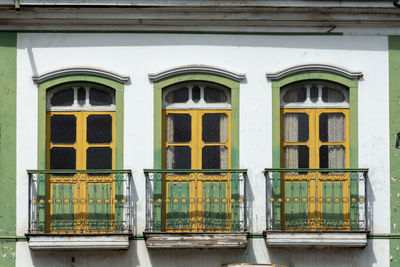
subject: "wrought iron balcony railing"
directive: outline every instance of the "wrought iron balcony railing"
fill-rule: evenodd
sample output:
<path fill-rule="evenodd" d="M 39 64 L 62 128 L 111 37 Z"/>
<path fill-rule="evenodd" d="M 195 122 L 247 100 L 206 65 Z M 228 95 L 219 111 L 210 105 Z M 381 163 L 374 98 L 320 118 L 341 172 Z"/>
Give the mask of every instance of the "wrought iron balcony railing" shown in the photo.
<path fill-rule="evenodd" d="M 366 185 L 368 169 L 265 169 L 266 183 L 267 231 L 368 231 L 367 213 L 368 209 L 367 202 L 367 194 Z"/>
<path fill-rule="evenodd" d="M 246 170 L 224 170 L 144 170 L 146 177 L 146 232 L 240 232 L 246 230 Z"/>
<path fill-rule="evenodd" d="M 130 170 L 28 170 L 29 178 L 29 234 L 127 234 L 131 232 L 131 225 L 132 213 L 130 196 L 132 175 Z"/>

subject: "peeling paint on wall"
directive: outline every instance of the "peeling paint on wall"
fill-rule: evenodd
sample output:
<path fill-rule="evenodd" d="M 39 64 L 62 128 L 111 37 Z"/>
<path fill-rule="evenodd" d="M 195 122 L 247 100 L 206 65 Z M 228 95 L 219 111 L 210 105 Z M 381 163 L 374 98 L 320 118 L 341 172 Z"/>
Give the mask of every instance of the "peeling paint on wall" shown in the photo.
<path fill-rule="evenodd" d="M 389 84 L 390 130 L 390 165 L 391 199 L 391 233 L 399 233 L 400 231 L 398 224 L 400 221 L 400 185 L 399 181 L 400 173 L 400 163 L 398 157 L 400 152 L 399 148 L 396 148 L 397 135 L 400 131 L 400 127 L 399 123 L 400 119 L 400 101 L 399 103 L 400 95 L 400 36 L 391 36 L 389 39 Z M 390 239 L 390 258 L 391 266 L 399 266 L 400 262 L 400 239 Z"/>
<path fill-rule="evenodd" d="M 16 232 L 16 41 L 17 37 L 15 32 L 1 32 L 0 35 L 0 208 L 1 212 L 0 217 L 0 237 L 11 236 L 15 236 Z M 15 266 L 15 240 L 4 239 L 0 243 L 0 266 Z"/>
<path fill-rule="evenodd" d="M 4 242 L 0 242 L 0 266 L 4 266 L 5 267 L 10 266 L 14 266 L 15 264 L 15 259 L 16 255 L 15 248 L 15 242 L 11 242 L 3 241 Z"/>

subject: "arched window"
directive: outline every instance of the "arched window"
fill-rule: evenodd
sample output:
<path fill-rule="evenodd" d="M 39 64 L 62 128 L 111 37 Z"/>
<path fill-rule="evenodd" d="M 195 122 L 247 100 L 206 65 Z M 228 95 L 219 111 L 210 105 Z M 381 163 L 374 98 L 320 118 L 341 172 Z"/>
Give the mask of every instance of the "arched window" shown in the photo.
<path fill-rule="evenodd" d="M 341 85 L 331 82 L 315 80 L 310 80 L 287 85 L 281 89 L 281 114 L 282 134 L 281 136 L 283 161 L 281 163 L 283 168 L 327 168 L 336 169 L 349 167 L 349 89 Z"/>
<path fill-rule="evenodd" d="M 231 98 L 230 89 L 216 83 L 201 81 L 190 81 L 182 83 L 174 84 L 163 89 L 163 169 L 211 169 L 231 169 Z M 211 174 L 190 173 L 178 177 L 174 174 L 167 174 L 164 185 L 166 192 L 166 201 L 169 200 L 164 213 L 167 219 L 163 222 L 165 231 L 173 231 L 180 230 L 186 231 L 225 230 L 232 227 L 227 220 L 231 215 L 227 213 L 230 208 L 225 197 L 231 194 L 231 185 L 230 174 L 217 173 Z M 187 214 L 183 221 L 178 215 L 177 210 Z M 204 202 L 198 199 L 203 193 L 207 196 Z M 197 212 L 190 213 L 190 209 Z M 225 198 L 225 203 L 221 202 Z M 218 203 L 214 202 L 216 198 Z"/>
<path fill-rule="evenodd" d="M 244 203 L 243 199 L 244 185 L 238 160 L 239 145 L 239 93 L 240 81 L 244 79 L 244 75 L 238 74 L 208 66 L 196 65 L 190 65 L 167 70 L 156 74 L 148 75 L 154 83 L 155 92 L 154 97 L 155 170 L 145 170 L 147 177 L 147 204 L 154 213 L 148 213 L 146 228 L 148 232 L 188 232 L 200 234 L 214 232 L 221 232 L 242 231 L 245 227 Z"/>
<path fill-rule="evenodd" d="M 99 169 L 108 170 L 115 169 L 115 91 L 109 87 L 93 83 L 70 83 L 55 86 L 47 91 L 47 130 L 46 169 L 76 170 Z M 114 178 L 112 174 L 81 174 L 72 173 L 54 174 L 50 176 L 48 185 L 51 198 L 49 209 L 49 222 L 48 226 L 50 233 L 76 232 L 83 232 L 88 233 L 101 231 L 114 232 L 116 227 L 110 224 L 115 216 L 116 206 L 111 204 L 116 195 Z"/>
<path fill-rule="evenodd" d="M 287 169 L 340 169 L 349 168 L 349 88 L 333 82 L 317 80 L 306 80 L 286 85 L 281 88 L 280 96 L 281 114 L 281 167 Z M 349 199 L 349 177 L 345 174 L 339 174 L 335 176 L 325 174 L 300 171 L 301 172 L 285 173 L 282 178 L 284 179 L 283 187 L 285 198 L 290 200 L 285 203 L 284 224 L 286 229 L 295 229 L 299 227 L 307 227 L 323 229 L 329 229 L 330 227 L 345 228 L 349 226 L 348 207 L 341 207 L 342 211 L 335 213 L 337 208 L 331 199 Z M 299 206 L 304 211 L 297 215 L 292 211 Z M 314 207 L 313 203 L 320 203 Z M 293 195 L 293 203 L 290 201 Z"/>
<path fill-rule="evenodd" d="M 62 111 L 77 110 L 84 111 L 82 110 L 115 111 L 115 94 L 113 89 L 102 85 L 90 83 L 74 83 L 57 86 L 47 91 L 47 111 Z"/>
<path fill-rule="evenodd" d="M 231 113 L 230 96 L 230 92 L 229 88 L 216 84 L 208 82 L 188 82 L 170 86 L 163 90 L 164 136 L 165 143 L 164 164 L 165 169 L 226 169 L 230 168 L 230 119 Z"/>
<path fill-rule="evenodd" d="M 187 108 L 194 109 L 192 108 L 211 109 L 230 109 L 230 105 L 231 101 L 230 96 L 230 89 L 215 83 L 205 82 L 190 82 L 188 83 L 181 83 L 165 88 L 163 92 L 163 109 L 183 109 Z"/>
<path fill-rule="evenodd" d="M 33 78 L 38 85 L 38 170 L 30 171 L 30 192 L 31 196 L 30 215 L 30 231 L 34 233 L 53 234 L 94 234 L 127 233 L 131 230 L 129 192 L 130 172 L 123 169 L 123 94 L 124 84 L 129 78 L 101 70 L 88 68 L 71 68 L 53 71 Z M 129 243 L 127 239 L 123 246 L 127 247 Z M 65 242 L 73 242 L 67 237 Z"/>
<path fill-rule="evenodd" d="M 362 218 L 360 211 L 363 204 L 362 190 L 364 181 L 357 169 L 358 165 L 358 136 L 357 107 L 358 81 L 362 76 L 362 72 L 353 72 L 330 65 L 316 64 L 295 66 L 276 73 L 266 74 L 272 84 L 273 107 L 272 112 L 273 118 L 281 118 L 273 120 L 273 169 L 267 169 L 271 191 L 267 191 L 269 195 L 267 205 L 271 215 L 268 223 L 271 228 L 282 230 L 298 230 L 313 231 L 342 230 L 359 229 Z M 356 204 L 358 196 L 361 202 Z"/>
<path fill-rule="evenodd" d="M 48 131 L 47 140 L 48 153 L 47 162 L 47 168 L 52 169 L 76 169 L 80 170 L 89 169 L 111 169 L 115 168 L 115 158 L 114 154 L 115 150 L 115 95 L 114 90 L 108 87 L 91 83 L 74 83 L 57 86 L 52 88 L 47 91 L 47 127 Z"/>

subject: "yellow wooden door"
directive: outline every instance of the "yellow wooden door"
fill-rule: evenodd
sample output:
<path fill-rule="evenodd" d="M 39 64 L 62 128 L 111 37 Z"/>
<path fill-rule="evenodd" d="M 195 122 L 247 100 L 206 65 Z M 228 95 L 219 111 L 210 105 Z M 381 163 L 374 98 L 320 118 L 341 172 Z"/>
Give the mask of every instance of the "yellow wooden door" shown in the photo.
<path fill-rule="evenodd" d="M 314 169 L 324 168 L 335 169 L 349 168 L 349 116 L 348 109 L 282 109 L 281 117 L 282 145 L 281 161 L 283 168 L 305 169 L 309 168 Z M 303 228 L 318 229 L 335 229 L 348 227 L 349 211 L 349 174 L 334 172 L 329 173 L 313 172 L 296 172 L 284 174 L 283 192 L 285 196 L 283 214 L 285 227 L 289 229 Z"/>
<path fill-rule="evenodd" d="M 164 147 L 163 156 L 165 169 L 230 169 L 230 148 L 231 144 L 230 127 L 230 110 L 165 110 L 163 116 L 163 125 L 164 133 L 163 137 Z M 231 191 L 230 174 L 223 174 L 215 173 L 209 174 L 195 173 L 181 175 L 171 174 L 165 176 L 164 196 L 166 196 L 164 208 L 164 230 L 169 231 L 225 231 L 229 229 L 230 219 L 225 217 L 230 216 L 230 208 L 227 201 Z"/>
<path fill-rule="evenodd" d="M 47 194 L 49 204 L 47 214 L 48 230 L 53 233 L 96 233 L 113 231 L 114 209 L 113 201 L 115 193 L 114 182 L 114 175 L 80 173 L 48 174 Z M 46 164 L 48 169 L 69 169 L 73 170 L 100 169 L 115 169 L 115 158 L 114 154 L 115 148 L 115 112 L 82 112 L 47 112 L 47 160 Z"/>

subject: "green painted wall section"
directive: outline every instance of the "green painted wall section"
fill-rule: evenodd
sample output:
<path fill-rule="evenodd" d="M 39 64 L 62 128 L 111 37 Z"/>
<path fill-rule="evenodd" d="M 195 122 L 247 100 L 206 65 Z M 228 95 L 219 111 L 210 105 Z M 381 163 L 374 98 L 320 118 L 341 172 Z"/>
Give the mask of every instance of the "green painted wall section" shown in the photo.
<path fill-rule="evenodd" d="M 124 131 L 123 127 L 124 117 L 124 84 L 115 81 L 107 78 L 90 75 L 65 75 L 67 76 L 56 77 L 43 82 L 39 84 L 38 101 L 38 169 L 46 169 L 46 93 L 48 89 L 60 84 L 74 82 L 89 82 L 101 84 L 115 89 L 116 111 L 116 125 L 115 156 L 116 157 L 115 164 L 115 169 L 123 169 L 123 139 Z"/>
<path fill-rule="evenodd" d="M 17 51 L 16 47 L 17 41 L 17 34 L 13 32 L 0 32 L 0 125 L 0 221 L 0 237 L 9 236 L 15 236 L 16 232 L 16 63 Z M 16 239 L 12 240 L 0 239 L 0 266 L 15 266 L 15 253 Z"/>
<path fill-rule="evenodd" d="M 154 85 L 154 117 L 154 128 L 153 132 L 154 136 L 154 168 L 157 169 L 162 169 L 162 114 L 162 90 L 163 86 L 158 83 L 157 83 L 155 84 Z"/>
<path fill-rule="evenodd" d="M 400 199 L 398 195 L 400 192 L 400 150 L 395 147 L 396 143 L 397 135 L 400 131 L 400 54 L 400 36 L 390 36 L 389 39 L 389 114 L 390 134 L 389 138 L 390 144 L 390 180 L 391 202 L 391 216 L 390 227 L 392 235 L 400 233 Z M 390 239 L 390 246 L 391 266 L 400 266 L 400 252 L 398 248 L 400 247 L 400 239 Z"/>

